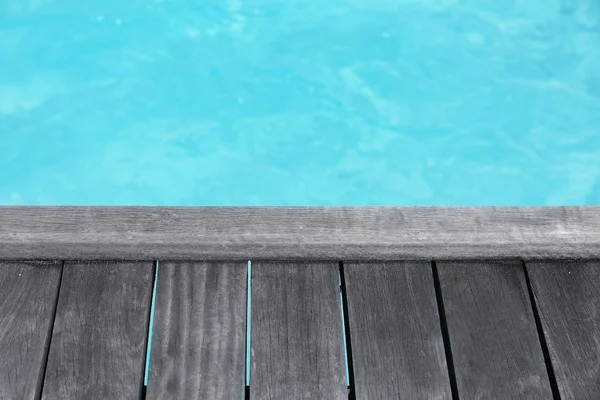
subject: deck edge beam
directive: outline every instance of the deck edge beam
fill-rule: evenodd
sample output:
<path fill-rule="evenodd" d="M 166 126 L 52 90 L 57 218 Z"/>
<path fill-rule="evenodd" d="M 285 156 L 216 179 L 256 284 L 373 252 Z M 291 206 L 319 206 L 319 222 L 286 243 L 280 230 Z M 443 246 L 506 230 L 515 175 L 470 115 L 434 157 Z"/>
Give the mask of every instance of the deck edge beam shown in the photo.
<path fill-rule="evenodd" d="M 238 260 L 259 259 L 336 260 L 396 259 L 417 260 L 454 259 L 588 259 L 600 257 L 600 206 L 448 207 L 374 206 L 352 207 L 196 207 L 0 206 L 0 259 L 123 260 L 152 259 L 185 260 Z"/>

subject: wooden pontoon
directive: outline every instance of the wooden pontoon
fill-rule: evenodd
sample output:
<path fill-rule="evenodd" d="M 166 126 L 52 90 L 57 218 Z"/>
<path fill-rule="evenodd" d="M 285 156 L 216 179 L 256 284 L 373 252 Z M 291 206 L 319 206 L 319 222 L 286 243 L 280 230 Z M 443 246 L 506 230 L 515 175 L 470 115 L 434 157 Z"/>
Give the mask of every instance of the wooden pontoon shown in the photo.
<path fill-rule="evenodd" d="M 0 207 L 0 399 L 86 400 L 91 399 L 329 399 L 600 399 L 600 206 L 570 207 Z M 148 383 L 144 384 L 149 330 L 152 334 Z M 251 339 L 247 350 L 247 298 L 251 299 Z M 246 353 L 250 355 L 250 383 L 246 387 Z M 248 259 L 251 263 L 251 292 L 248 286 Z"/>

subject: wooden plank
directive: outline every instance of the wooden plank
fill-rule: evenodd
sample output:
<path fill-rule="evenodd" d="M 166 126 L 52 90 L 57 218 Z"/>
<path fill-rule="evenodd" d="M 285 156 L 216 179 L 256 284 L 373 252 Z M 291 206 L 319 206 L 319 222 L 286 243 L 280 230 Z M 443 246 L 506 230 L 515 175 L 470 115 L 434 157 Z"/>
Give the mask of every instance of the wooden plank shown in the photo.
<path fill-rule="evenodd" d="M 533 292 L 553 367 L 561 400 L 600 399 L 600 261 L 564 261 L 527 262 L 526 266 L 529 273 Z"/>
<path fill-rule="evenodd" d="M 438 262 L 440 284 L 447 321 L 450 342 L 460 399 L 552 399 L 552 394 L 525 279 L 522 263 L 517 262 Z"/>
<path fill-rule="evenodd" d="M 319 260 L 470 259 L 492 259 L 503 257 L 536 259 L 545 258 L 600 258 L 600 206 L 576 207 L 0 207 L 0 258 L 27 259 L 35 258 L 84 259 L 256 260 L 260 259 L 283 260 Z"/>
<path fill-rule="evenodd" d="M 46 357 L 54 316 L 60 281 L 62 262 L 20 262 L 16 263 L 0 262 L 0 399 L 38 399 L 43 379 Z"/>
<path fill-rule="evenodd" d="M 246 306 L 247 284 L 247 263 L 237 262 L 166 262 L 159 265 L 150 368 L 147 395 L 147 400 L 168 399 L 227 399 L 244 399 L 245 385 Z"/>
<path fill-rule="evenodd" d="M 252 320 L 250 398 L 254 400 L 269 399 L 309 400 L 316 399 L 347 400 L 348 396 L 345 375 L 343 336 L 339 292 L 339 272 L 338 263 L 328 262 L 252 262 Z"/>
<path fill-rule="evenodd" d="M 151 296 L 154 268 L 151 262 L 135 263 L 78 263 L 65 263 L 43 390 L 42 400 L 87 399 L 139 399 L 142 389 Z"/>
<path fill-rule="evenodd" d="M 353 365 L 356 399 L 451 399 L 451 391 L 434 285 L 431 264 L 426 262 L 349 262 L 344 265 Z"/>

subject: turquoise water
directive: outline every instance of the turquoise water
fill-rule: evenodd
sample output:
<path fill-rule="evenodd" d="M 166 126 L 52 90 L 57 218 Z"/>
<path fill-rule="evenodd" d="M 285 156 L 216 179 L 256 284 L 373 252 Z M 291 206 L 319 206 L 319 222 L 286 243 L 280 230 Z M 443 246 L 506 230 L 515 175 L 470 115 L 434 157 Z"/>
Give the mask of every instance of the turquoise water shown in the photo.
<path fill-rule="evenodd" d="M 0 0 L 0 204 L 209 205 L 390 205 L 585 204 L 600 203 L 600 2 L 594 0 L 243 0 L 162 1 Z"/>

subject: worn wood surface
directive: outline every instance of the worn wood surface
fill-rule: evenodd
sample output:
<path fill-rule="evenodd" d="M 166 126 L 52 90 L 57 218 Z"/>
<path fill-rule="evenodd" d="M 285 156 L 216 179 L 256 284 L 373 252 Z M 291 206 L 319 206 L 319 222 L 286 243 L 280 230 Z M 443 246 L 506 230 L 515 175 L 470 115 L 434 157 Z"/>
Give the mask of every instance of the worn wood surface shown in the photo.
<path fill-rule="evenodd" d="M 0 207 L 0 258 L 21 259 L 142 259 L 217 260 L 300 259 L 341 260 L 440 259 L 541 258 L 592 258 L 600 256 L 600 206 L 579 207 Z"/>
<path fill-rule="evenodd" d="M 521 262 L 439 262 L 437 265 L 446 316 L 460 399 L 534 399 L 547 400 L 553 397 L 532 309 L 523 268 Z"/>
<path fill-rule="evenodd" d="M 0 399 L 38 400 L 43 380 L 47 352 L 60 282 L 62 263 L 23 262 L 11 263 L 0 261 Z"/>
<path fill-rule="evenodd" d="M 561 400 L 600 399 L 600 261 L 545 261 L 543 262 L 530 262 L 526 264 L 550 355 Z"/>
<path fill-rule="evenodd" d="M 138 400 L 142 390 L 151 296 L 154 272 L 154 267 L 151 262 L 137 263 L 65 263 L 43 389 L 43 400 L 107 399 Z"/>
<path fill-rule="evenodd" d="M 347 295 L 356 399 L 451 399 L 451 392 L 434 286 L 431 262 L 397 262 L 355 262 L 343 263 Z"/>
<path fill-rule="evenodd" d="M 305 400 L 320 399 L 340 400 L 348 398 L 346 382 L 343 337 L 339 291 L 339 273 L 338 262 L 252 262 L 252 322 L 250 398 L 254 400 L 273 399 Z"/>
<path fill-rule="evenodd" d="M 147 395 L 148 400 L 168 399 L 197 400 L 211 399 L 240 400 L 244 399 L 245 381 L 246 310 L 247 292 L 247 262 L 164 262 L 159 264 L 150 368 Z"/>

